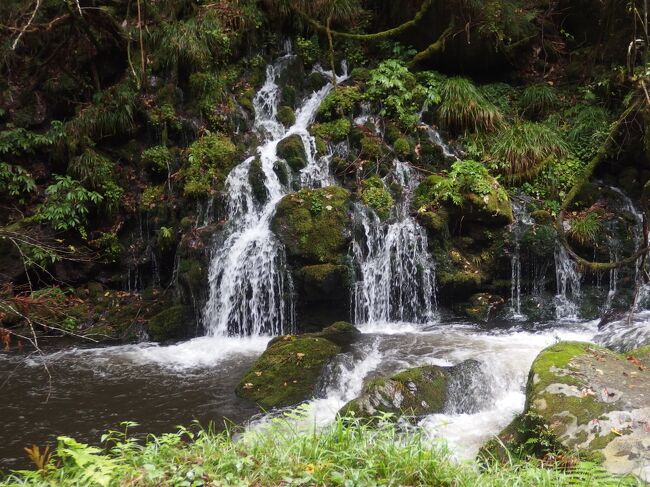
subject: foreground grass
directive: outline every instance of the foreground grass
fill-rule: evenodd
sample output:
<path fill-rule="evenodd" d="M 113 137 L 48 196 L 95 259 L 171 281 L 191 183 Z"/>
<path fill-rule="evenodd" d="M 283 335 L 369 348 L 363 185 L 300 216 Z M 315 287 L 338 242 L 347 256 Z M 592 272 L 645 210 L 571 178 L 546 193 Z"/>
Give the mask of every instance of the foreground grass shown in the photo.
<path fill-rule="evenodd" d="M 434 442 L 419 433 L 404 434 L 390 422 L 374 428 L 356 422 L 337 421 L 325 429 L 306 431 L 297 429 L 291 418 L 282 418 L 260 428 L 238 433 L 200 430 L 196 433 L 183 428 L 177 433 L 150 437 L 143 445 L 128 437 L 128 422 L 123 432 L 111 432 L 103 437 L 104 449 L 87 446 L 63 436 L 53 456 L 43 462 L 34 454 L 35 463 L 44 462 L 42 470 L 16 472 L 0 482 L 0 486 L 19 485 L 42 486 L 269 486 L 319 485 L 364 486 L 569 486 L 642 485 L 631 479 L 612 478 L 593 464 L 582 464 L 570 472 L 541 468 L 531 463 L 515 463 L 480 469 L 476 464 L 455 462 L 444 445 Z"/>

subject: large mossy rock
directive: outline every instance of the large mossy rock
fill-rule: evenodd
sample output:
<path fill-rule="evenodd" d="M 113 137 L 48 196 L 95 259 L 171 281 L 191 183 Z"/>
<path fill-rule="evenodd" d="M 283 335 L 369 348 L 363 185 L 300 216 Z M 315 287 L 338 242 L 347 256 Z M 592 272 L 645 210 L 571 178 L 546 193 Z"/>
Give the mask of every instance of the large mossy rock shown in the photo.
<path fill-rule="evenodd" d="M 326 188 L 311 190 L 304 190 L 285 196 L 278 205 L 272 224 L 272 228 L 286 247 L 289 258 L 297 259 L 301 264 L 321 264 L 325 263 L 338 264 L 344 263 L 348 245 L 351 237 L 351 220 L 349 212 L 349 193 L 343 188 L 332 186 Z"/>
<path fill-rule="evenodd" d="M 444 367 L 429 365 L 408 369 L 388 377 L 380 377 L 373 379 L 365 385 L 359 397 L 347 403 L 338 414 L 342 416 L 351 416 L 369 418 L 385 413 L 395 414 L 395 418 L 402 416 L 417 417 L 429 414 L 440 413 L 452 406 L 453 412 L 474 412 L 470 397 L 475 390 L 476 380 L 480 371 L 480 364 L 472 359 L 451 367 Z M 462 396 L 466 396 L 466 402 Z M 451 402 L 459 404 L 452 405 Z"/>
<path fill-rule="evenodd" d="M 156 341 L 163 341 L 182 337 L 187 335 L 188 329 L 193 328 L 194 320 L 192 309 L 188 306 L 182 305 L 177 305 L 168 308 L 152 317 L 147 324 L 146 329 L 150 337 Z"/>
<path fill-rule="evenodd" d="M 304 168 L 307 164 L 307 158 L 303 142 L 299 135 L 291 135 L 278 143 L 276 152 L 278 157 L 285 160 L 290 167 L 295 171 L 298 171 Z"/>
<path fill-rule="evenodd" d="M 650 347 L 623 355 L 589 343 L 563 342 L 554 345 L 541 352 L 533 363 L 529 376 L 526 393 L 527 399 L 525 412 L 499 435 L 499 441 L 492 441 L 483 449 L 488 456 L 504 458 L 501 444 L 514 451 L 522 448 L 522 441 L 533 445 L 538 439 L 525 438 L 523 424 L 531 418 L 538 418 L 564 448 L 583 452 L 603 462 L 604 467 L 612 473 L 623 474 L 632 473 L 645 479 L 650 479 L 650 432 L 647 427 L 650 416 Z M 546 431 L 543 427 L 536 431 Z"/>
<path fill-rule="evenodd" d="M 323 370 L 332 359 L 352 342 L 360 332 L 347 322 L 336 323 L 319 333 L 300 335 L 289 335 L 278 337 L 270 341 L 266 350 L 257 360 L 242 378 L 236 389 L 236 395 L 254 401 L 263 408 L 285 407 L 297 404 L 308 399 L 313 395 L 318 380 Z"/>

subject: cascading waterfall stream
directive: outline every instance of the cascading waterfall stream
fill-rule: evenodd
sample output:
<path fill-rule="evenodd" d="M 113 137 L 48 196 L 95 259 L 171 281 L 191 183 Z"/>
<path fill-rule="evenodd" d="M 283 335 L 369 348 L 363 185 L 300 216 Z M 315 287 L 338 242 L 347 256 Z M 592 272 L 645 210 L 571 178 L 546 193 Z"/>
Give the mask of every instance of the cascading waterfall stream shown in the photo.
<path fill-rule="evenodd" d="M 266 81 L 254 98 L 255 118 L 254 128 L 265 140 L 257 149 L 257 155 L 248 158 L 232 170 L 226 181 L 228 196 L 228 222 L 223 239 L 216 244 L 209 271 L 209 297 L 204 310 L 203 321 L 208 335 L 217 336 L 277 335 L 293 330 L 293 316 L 292 285 L 290 276 L 286 271 L 284 250 L 271 231 L 271 220 L 278 202 L 290 190 L 281 183 L 274 167 L 278 161 L 277 146 L 282 139 L 297 134 L 303 142 L 308 162 L 299 178 L 303 186 L 323 186 L 329 184 L 328 160 L 324 158 L 317 159 L 314 139 L 307 130 L 323 100 L 334 86 L 330 83 L 308 97 L 297 111 L 295 124 L 287 130 L 277 119 L 280 91 L 277 81 L 288 55 L 267 68 Z M 249 179 L 250 166 L 257 157 L 259 158 L 264 178 L 266 201 L 262 204 L 256 202 Z M 342 83 L 348 76 L 344 74 L 336 80 Z"/>
<path fill-rule="evenodd" d="M 513 211 L 514 221 L 511 227 L 511 231 L 513 236 L 513 244 L 511 260 L 511 290 L 510 313 L 511 317 L 516 320 L 526 319 L 521 310 L 521 289 L 522 273 L 520 249 L 521 245 L 521 239 L 526 230 L 533 224 L 532 219 L 526 210 L 525 205 L 521 202 L 513 200 Z"/>
<path fill-rule="evenodd" d="M 410 197 L 417 184 L 417 179 L 407 164 L 396 160 L 392 175 L 403 190 L 402 198 L 396 205 L 388 222 L 384 224 L 373 210 L 356 204 L 354 216 L 358 234 L 352 245 L 352 255 L 358 275 L 354 290 L 354 322 L 360 324 L 395 322 L 426 322 L 434 319 L 436 308 L 435 266 L 427 248 L 427 233 L 409 214 Z"/>
<path fill-rule="evenodd" d="M 555 297 L 555 310 L 556 318 L 561 321 L 577 321 L 579 317 L 577 301 L 579 299 L 581 291 L 581 275 L 578 270 L 575 262 L 570 256 L 562 244 L 557 243 L 554 256 L 555 260 L 556 279 L 557 293 Z"/>

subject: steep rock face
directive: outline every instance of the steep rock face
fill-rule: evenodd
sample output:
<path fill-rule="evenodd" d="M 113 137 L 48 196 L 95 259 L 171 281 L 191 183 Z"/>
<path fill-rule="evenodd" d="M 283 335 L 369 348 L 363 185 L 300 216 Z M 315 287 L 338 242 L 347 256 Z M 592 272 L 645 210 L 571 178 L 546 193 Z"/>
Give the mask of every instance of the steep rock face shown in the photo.
<path fill-rule="evenodd" d="M 527 386 L 527 401 L 525 415 L 539 417 L 566 449 L 591 452 L 603 462 L 604 467 L 613 473 L 632 473 L 646 480 L 650 479 L 650 430 L 647 425 L 650 412 L 650 351 L 646 348 L 624 355 L 587 343 L 562 342 L 545 349 L 536 359 L 531 369 Z M 517 418 L 499 437 L 508 448 L 516 449 L 524 439 L 520 434 L 522 418 Z M 498 453 L 499 448 L 493 444 L 491 448 Z"/>
<path fill-rule="evenodd" d="M 270 341 L 266 350 L 243 377 L 236 389 L 237 395 L 254 401 L 262 407 L 267 408 L 291 406 L 310 398 L 314 391 L 318 379 L 326 365 L 340 352 L 353 341 L 359 332 L 350 323 L 338 322 L 318 333 L 279 336 Z"/>
<path fill-rule="evenodd" d="M 441 367 L 433 365 L 429 365 L 408 369 L 388 377 L 379 377 L 372 380 L 365 385 L 360 396 L 346 404 L 339 413 L 343 416 L 370 417 L 383 413 L 392 413 L 395 417 L 404 416 L 414 417 L 443 412 L 446 408 L 449 402 L 453 402 L 458 407 L 462 402 L 458 396 L 459 389 L 465 389 L 465 395 L 469 395 L 473 387 L 471 377 L 479 372 L 480 364 L 472 359 L 452 367 Z M 467 410 L 455 412 L 468 412 L 474 408 L 467 400 L 464 404 Z M 454 400 L 447 401 L 452 395 Z"/>
<path fill-rule="evenodd" d="M 320 327 L 333 321 L 347 319 L 349 315 L 350 281 L 350 271 L 347 261 L 348 248 L 351 239 L 350 196 L 346 189 L 333 186 L 325 188 L 312 190 L 303 190 L 286 196 L 279 203 L 272 224 L 272 229 L 285 246 L 297 297 L 296 307 L 298 322 L 307 330 Z"/>

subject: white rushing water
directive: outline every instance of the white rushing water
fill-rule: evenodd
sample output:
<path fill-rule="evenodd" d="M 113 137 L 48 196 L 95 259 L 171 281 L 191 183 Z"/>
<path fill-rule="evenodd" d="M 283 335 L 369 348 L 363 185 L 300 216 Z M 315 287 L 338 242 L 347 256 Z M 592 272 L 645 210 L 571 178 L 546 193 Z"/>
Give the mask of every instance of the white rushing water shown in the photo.
<path fill-rule="evenodd" d="M 526 318 L 521 309 L 522 266 L 521 265 L 521 240 L 524 234 L 533 223 L 532 219 L 526 210 L 525 204 L 519 201 L 513 200 L 512 204 L 514 220 L 510 228 L 513 241 L 511 252 L 511 288 L 510 315 L 513 320 L 523 320 Z"/>
<path fill-rule="evenodd" d="M 277 146 L 285 138 L 296 135 L 303 141 L 308 163 L 299 176 L 303 186 L 323 186 L 329 184 L 328 158 L 316 158 L 315 140 L 306 129 L 312 122 L 321 103 L 334 86 L 330 82 L 307 98 L 297 110 L 295 124 L 287 129 L 276 119 L 281 91 L 277 81 L 288 55 L 268 67 L 265 83 L 254 98 L 255 128 L 265 142 L 257 148 L 257 155 L 248 158 L 232 170 L 225 183 L 228 195 L 228 220 L 224 240 L 216 243 L 209 271 L 209 297 L 204 310 L 203 321 L 207 334 L 213 336 L 276 335 L 293 331 L 294 321 L 291 278 L 286 269 L 284 249 L 271 230 L 271 219 L 280 200 L 290 189 L 282 184 L 274 168 L 278 161 Z M 256 202 L 249 179 L 250 167 L 258 157 L 264 177 L 266 200 L 263 204 Z M 338 81 L 345 81 L 345 74 Z"/>
<path fill-rule="evenodd" d="M 396 160 L 391 176 L 402 189 L 402 196 L 395 206 L 387 222 L 382 222 L 374 211 L 357 203 L 355 207 L 354 218 L 356 229 L 352 247 L 352 255 L 357 274 L 357 281 L 353 287 L 354 319 L 356 324 L 395 322 L 426 322 L 435 319 L 436 302 L 435 268 L 433 258 L 429 253 L 426 232 L 409 213 L 411 195 L 417 185 L 417 177 L 407 164 Z"/>
<path fill-rule="evenodd" d="M 555 309 L 556 319 L 563 322 L 577 321 L 579 318 L 579 313 L 577 301 L 580 297 L 581 291 L 581 275 L 578 270 L 576 262 L 572 259 L 562 244 L 557 242 L 554 255 L 555 261 L 556 283 Z"/>

